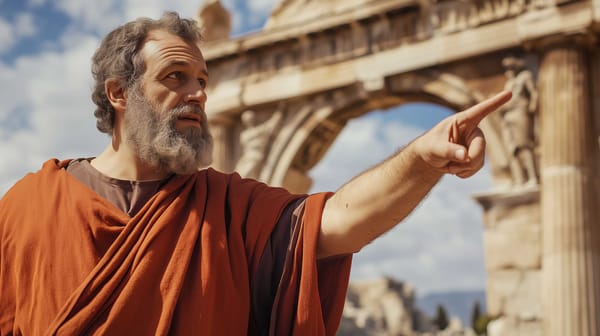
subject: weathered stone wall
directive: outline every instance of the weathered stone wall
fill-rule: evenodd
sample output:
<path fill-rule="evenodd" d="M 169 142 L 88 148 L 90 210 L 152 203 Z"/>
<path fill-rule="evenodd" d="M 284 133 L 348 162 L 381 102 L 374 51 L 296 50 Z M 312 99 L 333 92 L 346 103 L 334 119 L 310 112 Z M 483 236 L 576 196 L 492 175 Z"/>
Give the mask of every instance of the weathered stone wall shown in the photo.
<path fill-rule="evenodd" d="M 542 259 L 542 231 L 539 196 L 539 188 L 523 188 L 525 189 L 492 193 L 477 196 L 478 200 L 486 207 L 484 241 L 486 268 L 488 274 L 487 287 L 487 302 L 488 314 L 497 319 L 491 323 L 488 331 L 490 336 L 513 335 L 542 335 L 541 273 Z"/>

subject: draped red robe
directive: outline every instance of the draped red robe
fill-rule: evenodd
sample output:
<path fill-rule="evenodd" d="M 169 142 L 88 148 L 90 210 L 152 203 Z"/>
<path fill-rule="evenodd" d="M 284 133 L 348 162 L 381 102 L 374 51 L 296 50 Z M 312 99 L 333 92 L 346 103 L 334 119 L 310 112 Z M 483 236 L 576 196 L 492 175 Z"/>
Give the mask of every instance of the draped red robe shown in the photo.
<path fill-rule="evenodd" d="M 130 217 L 65 172 L 66 161 L 51 160 L 45 163 L 41 170 L 22 179 L 0 200 L 0 335 L 71 335 L 94 334 L 119 335 L 252 335 L 250 290 L 263 250 L 283 208 L 297 197 L 280 188 L 273 188 L 252 180 L 242 179 L 236 174 L 223 174 L 210 169 L 187 176 L 174 176 L 134 217 Z M 316 247 L 322 211 L 327 194 L 308 196 L 302 218 L 296 228 L 272 312 L 270 334 L 275 335 L 334 335 L 339 324 L 348 280 L 350 256 L 316 261 Z"/>

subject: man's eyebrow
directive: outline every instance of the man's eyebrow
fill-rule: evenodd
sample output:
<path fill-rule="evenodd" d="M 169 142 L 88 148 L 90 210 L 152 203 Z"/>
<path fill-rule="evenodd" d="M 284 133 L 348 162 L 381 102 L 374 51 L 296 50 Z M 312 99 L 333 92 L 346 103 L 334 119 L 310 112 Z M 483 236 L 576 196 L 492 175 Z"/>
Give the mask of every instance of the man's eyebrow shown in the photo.
<path fill-rule="evenodd" d="M 171 61 L 170 61 L 166 64 L 165 68 L 178 67 L 185 67 L 190 65 L 190 63 L 185 61 L 177 60 L 173 60 Z M 208 77 L 209 75 L 207 69 L 201 69 L 201 72 Z"/>

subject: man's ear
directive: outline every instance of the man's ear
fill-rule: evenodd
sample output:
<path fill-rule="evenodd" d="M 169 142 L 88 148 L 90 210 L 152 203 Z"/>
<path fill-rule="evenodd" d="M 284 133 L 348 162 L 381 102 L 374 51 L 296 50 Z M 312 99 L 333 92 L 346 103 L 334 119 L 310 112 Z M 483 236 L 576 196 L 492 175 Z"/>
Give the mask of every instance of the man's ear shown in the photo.
<path fill-rule="evenodd" d="M 127 92 L 122 86 L 119 80 L 114 78 L 110 78 L 105 81 L 105 92 L 108 99 L 111 104 L 115 110 L 120 113 L 124 112 L 126 108 L 127 96 Z"/>

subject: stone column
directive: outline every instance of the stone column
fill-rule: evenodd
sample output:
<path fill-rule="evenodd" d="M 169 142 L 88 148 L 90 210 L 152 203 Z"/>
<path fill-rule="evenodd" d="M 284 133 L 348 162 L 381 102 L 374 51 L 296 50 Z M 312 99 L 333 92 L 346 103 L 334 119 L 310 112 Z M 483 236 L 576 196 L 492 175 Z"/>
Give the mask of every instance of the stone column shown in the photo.
<path fill-rule="evenodd" d="M 596 171 L 600 171 L 600 47 L 596 47 L 593 52 L 592 61 L 592 82 L 593 92 L 592 96 L 593 100 L 593 109 L 592 116 L 594 120 L 595 128 L 595 135 L 597 142 L 598 148 L 596 164 Z M 600 190 L 600 174 L 595 174 L 596 184 L 596 190 Z M 600 194 L 595 196 L 600 197 Z"/>
<path fill-rule="evenodd" d="M 209 119 L 209 127 L 214 140 L 213 155 L 213 161 L 211 166 L 217 170 L 224 172 L 231 172 L 233 169 L 231 161 L 232 154 L 231 135 L 233 123 L 233 120 L 227 117 L 221 116 L 217 116 Z"/>
<path fill-rule="evenodd" d="M 591 52 L 581 43 L 574 41 L 563 41 L 546 46 L 542 54 L 539 79 L 540 101 L 541 196 L 541 208 L 543 228 L 543 277 L 542 284 L 544 335 L 550 336 L 577 335 L 583 336 L 600 335 L 600 220 L 598 216 L 599 201 L 594 182 L 596 173 L 595 164 L 598 151 L 593 129 L 591 86 Z"/>

